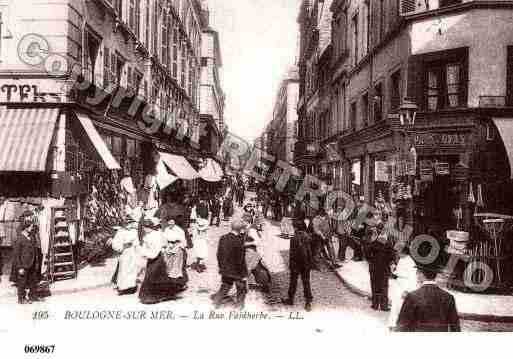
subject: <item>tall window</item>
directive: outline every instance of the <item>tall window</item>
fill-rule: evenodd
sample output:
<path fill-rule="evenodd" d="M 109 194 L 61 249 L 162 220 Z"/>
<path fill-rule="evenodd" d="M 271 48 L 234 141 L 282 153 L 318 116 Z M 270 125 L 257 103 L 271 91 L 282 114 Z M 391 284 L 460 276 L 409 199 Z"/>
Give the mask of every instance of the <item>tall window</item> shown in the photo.
<path fill-rule="evenodd" d="M 435 63 L 427 66 L 427 87 L 426 91 L 427 103 L 427 109 L 430 111 L 434 111 L 445 108 L 452 108 L 459 107 L 463 105 L 464 98 L 463 94 L 465 89 L 462 79 L 462 65 L 458 62 L 452 62 L 450 63 Z"/>
<path fill-rule="evenodd" d="M 189 96 L 191 97 L 193 102 L 194 102 L 193 89 L 194 83 L 194 68 L 193 61 L 192 57 L 190 57 L 189 62 L 189 66 L 188 91 Z"/>
<path fill-rule="evenodd" d="M 169 16 L 164 16 L 163 18 L 161 30 L 161 61 L 164 66 L 169 66 L 169 34 L 168 30 Z"/>
<path fill-rule="evenodd" d="M 145 31 L 144 38 L 145 44 L 149 49 L 150 43 L 149 36 L 150 28 L 149 23 L 150 25 L 150 9 L 149 0 L 144 0 L 144 7 L 145 15 L 144 13 L 145 18 L 144 25 Z"/>
<path fill-rule="evenodd" d="M 367 55 L 369 51 L 370 43 L 369 38 L 370 40 L 370 7 L 369 0 L 365 0 L 364 3 L 363 20 L 364 24 L 363 28 L 362 39 L 363 44 L 362 47 L 362 57 Z"/>
<path fill-rule="evenodd" d="M 179 42 L 179 30 L 178 25 L 175 24 L 174 28 L 173 29 L 173 43 L 172 48 L 173 46 L 172 55 L 172 75 L 176 80 L 178 76 L 178 62 Z"/>
<path fill-rule="evenodd" d="M 350 127 L 353 131 L 356 130 L 356 123 L 357 109 L 356 102 L 352 102 L 350 108 Z"/>
<path fill-rule="evenodd" d="M 379 0 L 379 39 L 380 41 L 384 39 L 384 37 L 386 30 L 386 0 Z"/>
<path fill-rule="evenodd" d="M 358 21 L 358 14 L 355 14 L 352 20 L 353 36 L 353 50 L 354 62 L 355 66 L 358 62 L 359 56 L 359 48 L 358 44 L 359 40 Z"/>
<path fill-rule="evenodd" d="M 153 55 L 158 57 L 159 51 L 158 43 L 159 39 L 159 30 L 158 26 L 160 10 L 159 1 L 155 1 L 154 5 L 153 22 L 153 32 L 152 30 L 153 38 L 153 43 L 152 47 L 153 51 Z"/>
<path fill-rule="evenodd" d="M 84 74 L 86 78 L 90 83 L 94 84 L 96 75 L 95 70 L 96 61 L 99 53 L 100 41 L 88 31 L 86 31 L 85 42 L 86 40 L 85 49 L 85 59 Z"/>
<path fill-rule="evenodd" d="M 180 85 L 182 88 L 186 88 L 186 84 L 187 66 L 187 49 L 186 42 L 182 40 L 182 44 L 181 49 L 182 47 L 181 56 L 181 61 L 180 65 L 181 71 L 180 81 Z"/>
<path fill-rule="evenodd" d="M 115 75 L 115 77 L 114 81 L 115 81 L 117 85 L 120 85 L 122 80 L 124 67 L 125 67 L 126 61 L 119 53 L 115 53 L 114 55 L 113 53 L 115 60 L 113 61 L 114 65 L 115 63 L 113 71 Z"/>
<path fill-rule="evenodd" d="M 363 127 L 366 127 L 368 124 L 369 103 L 369 97 L 368 93 L 366 93 L 362 96 L 361 107 L 361 116 L 362 120 L 361 122 Z"/>
<path fill-rule="evenodd" d="M 374 106 L 374 122 L 378 122 L 382 120 L 383 118 L 383 95 L 382 84 L 379 84 L 375 86 L 374 93 L 374 98 L 373 102 Z"/>
<path fill-rule="evenodd" d="M 104 59 L 103 66 L 103 84 L 105 88 L 110 84 L 112 75 L 111 74 L 111 64 L 110 66 L 111 57 L 109 48 L 105 47 L 103 55 Z"/>
<path fill-rule="evenodd" d="M 401 75 L 400 71 L 397 71 L 391 75 L 391 79 L 390 106 L 390 112 L 395 113 L 397 112 L 400 106 L 401 98 L 400 85 L 401 87 Z"/>
<path fill-rule="evenodd" d="M 339 130 L 344 130 L 345 128 L 345 121 L 346 123 L 345 116 L 345 101 L 346 87 L 345 83 L 341 85 L 339 93 L 339 96 L 337 100 L 339 104 L 338 106 L 339 116 L 339 120 L 338 118 L 339 124 Z"/>

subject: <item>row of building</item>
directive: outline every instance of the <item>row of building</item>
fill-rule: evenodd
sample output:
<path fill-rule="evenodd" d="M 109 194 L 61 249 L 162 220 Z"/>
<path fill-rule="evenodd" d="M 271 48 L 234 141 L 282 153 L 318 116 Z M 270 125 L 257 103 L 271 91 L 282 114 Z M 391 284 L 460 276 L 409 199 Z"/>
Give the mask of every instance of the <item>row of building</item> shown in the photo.
<path fill-rule="evenodd" d="M 278 94 L 272 118 L 255 145 L 277 158 L 294 164 L 304 176 L 311 175 L 326 187 L 342 191 L 379 208 L 394 208 L 400 226 L 411 223 L 416 234 L 429 234 L 440 240 L 440 247 L 470 260 L 483 260 L 493 267 L 493 288 L 513 287 L 513 278 L 505 279 L 506 268 L 513 262 L 513 251 L 501 244 L 513 220 L 512 194 L 513 145 L 513 0 L 302 0 L 297 20 L 299 25 L 298 77 L 287 75 Z M 291 106 L 284 106 L 295 97 L 297 102 Z M 444 262 L 442 253 L 439 265 Z"/>
<path fill-rule="evenodd" d="M 26 1 L 0 0 L 0 138 L 5 141 L 0 157 L 0 174 L 12 177 L 13 173 L 32 175 L 50 172 L 61 179 L 73 178 L 76 173 L 95 166 L 120 169 L 140 180 L 153 169 L 155 153 L 161 150 L 180 155 L 192 162 L 215 156 L 227 128 L 224 119 L 225 98 L 219 74 L 222 63 L 219 34 L 210 24 L 210 11 L 206 0 L 104 0 Z M 162 126 L 152 125 L 148 118 L 155 119 Z"/>

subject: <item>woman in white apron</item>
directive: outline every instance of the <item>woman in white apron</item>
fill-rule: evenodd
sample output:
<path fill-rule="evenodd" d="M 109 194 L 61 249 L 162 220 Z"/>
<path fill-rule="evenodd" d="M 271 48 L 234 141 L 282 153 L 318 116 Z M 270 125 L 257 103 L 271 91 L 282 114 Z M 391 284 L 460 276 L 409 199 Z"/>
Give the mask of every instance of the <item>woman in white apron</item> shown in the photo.
<path fill-rule="evenodd" d="M 139 260 L 138 256 L 139 248 L 138 227 L 137 222 L 133 221 L 118 230 L 112 241 L 112 249 L 120 254 L 116 272 L 114 276 L 115 281 L 119 295 L 135 294 L 137 287 L 137 279 L 139 271 Z"/>

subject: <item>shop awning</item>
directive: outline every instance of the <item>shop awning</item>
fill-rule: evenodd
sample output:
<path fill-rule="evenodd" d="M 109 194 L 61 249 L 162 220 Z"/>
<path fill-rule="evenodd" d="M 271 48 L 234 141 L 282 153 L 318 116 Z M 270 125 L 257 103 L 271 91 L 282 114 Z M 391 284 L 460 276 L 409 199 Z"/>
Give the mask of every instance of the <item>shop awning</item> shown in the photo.
<path fill-rule="evenodd" d="M 156 168 L 157 172 L 156 181 L 161 191 L 176 181 L 178 178 L 174 176 L 169 173 L 163 160 L 159 160 L 159 161 Z"/>
<path fill-rule="evenodd" d="M 87 134 L 93 145 L 104 162 L 107 168 L 113 170 L 118 170 L 122 168 L 120 166 L 109 150 L 104 141 L 94 126 L 91 120 L 87 115 L 80 112 L 75 112 L 78 119 Z"/>
<path fill-rule="evenodd" d="M 173 175 L 175 175 L 179 178 L 187 180 L 191 180 L 199 177 L 198 173 L 190 164 L 185 157 L 178 155 L 163 152 L 159 152 L 160 158 L 167 165 L 171 171 Z"/>
<path fill-rule="evenodd" d="M 507 154 L 510 166 L 510 176 L 513 180 L 513 118 L 494 118 L 493 121 L 497 128 L 500 134 L 504 144 Z"/>
<path fill-rule="evenodd" d="M 53 108 L 0 108 L 0 171 L 44 172 L 47 168 L 47 160 L 50 146 L 55 129 L 57 120 L 59 113 L 59 109 Z"/>
<path fill-rule="evenodd" d="M 217 182 L 221 181 L 223 176 L 223 172 L 219 164 L 214 160 L 210 158 L 206 158 L 206 165 L 202 168 L 199 171 L 199 173 L 200 177 L 206 181 L 211 182 Z"/>

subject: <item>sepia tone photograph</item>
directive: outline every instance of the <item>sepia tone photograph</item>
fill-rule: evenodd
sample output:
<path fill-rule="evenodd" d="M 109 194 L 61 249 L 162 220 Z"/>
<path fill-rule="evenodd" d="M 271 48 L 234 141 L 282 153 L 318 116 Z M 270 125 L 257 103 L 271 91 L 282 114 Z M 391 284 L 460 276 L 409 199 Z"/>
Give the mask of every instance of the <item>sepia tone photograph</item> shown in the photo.
<path fill-rule="evenodd" d="M 0 0 L 0 340 L 22 339 L 11 357 L 55 356 L 84 334 L 134 330 L 151 333 L 183 326 L 188 330 L 245 331 L 251 324 L 261 333 L 297 329 L 314 336 L 332 332 L 393 338 L 404 332 L 513 332 L 513 0 Z M 72 339 L 31 340 L 47 335 L 55 329 Z"/>

